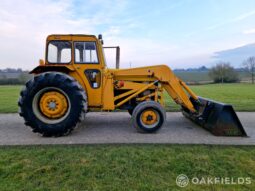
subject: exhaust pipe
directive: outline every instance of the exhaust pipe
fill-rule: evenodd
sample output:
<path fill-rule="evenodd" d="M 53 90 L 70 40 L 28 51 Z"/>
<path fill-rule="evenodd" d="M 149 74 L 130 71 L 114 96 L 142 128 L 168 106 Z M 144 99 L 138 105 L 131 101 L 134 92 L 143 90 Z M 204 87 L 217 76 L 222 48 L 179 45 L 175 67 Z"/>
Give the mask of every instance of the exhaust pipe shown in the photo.
<path fill-rule="evenodd" d="M 231 105 L 218 102 L 200 97 L 199 97 L 198 101 L 193 99 L 194 98 L 190 97 L 190 100 L 193 104 L 195 108 L 198 112 L 198 114 L 194 114 L 185 108 L 182 108 L 182 112 L 184 116 L 190 119 L 197 124 L 201 126 L 212 133 L 213 134 L 217 136 L 247 136 L 247 135 L 236 113 Z"/>

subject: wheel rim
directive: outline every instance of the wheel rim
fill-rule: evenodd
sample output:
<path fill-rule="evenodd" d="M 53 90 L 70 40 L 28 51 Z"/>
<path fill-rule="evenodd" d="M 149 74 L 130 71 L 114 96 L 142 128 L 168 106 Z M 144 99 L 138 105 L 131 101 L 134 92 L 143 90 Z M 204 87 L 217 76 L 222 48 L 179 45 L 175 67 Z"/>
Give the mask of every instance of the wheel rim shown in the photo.
<path fill-rule="evenodd" d="M 56 119 L 62 117 L 66 112 L 68 108 L 67 100 L 63 94 L 56 91 L 51 91 L 44 93 L 39 100 L 39 107 L 41 112 L 47 117 L 51 119 Z"/>
<path fill-rule="evenodd" d="M 41 121 L 49 124 L 53 124 L 58 123 L 62 121 L 67 117 L 70 112 L 70 101 L 68 97 L 64 91 L 58 88 L 53 87 L 49 87 L 41 90 L 35 95 L 33 101 L 32 105 L 33 111 L 37 118 L 41 120 Z"/>
<path fill-rule="evenodd" d="M 147 110 L 146 110 L 142 112 L 140 117 L 140 121 L 144 127 L 149 128 L 153 128 L 157 125 L 159 124 L 160 118 L 159 113 L 155 110 L 149 109 Z"/>

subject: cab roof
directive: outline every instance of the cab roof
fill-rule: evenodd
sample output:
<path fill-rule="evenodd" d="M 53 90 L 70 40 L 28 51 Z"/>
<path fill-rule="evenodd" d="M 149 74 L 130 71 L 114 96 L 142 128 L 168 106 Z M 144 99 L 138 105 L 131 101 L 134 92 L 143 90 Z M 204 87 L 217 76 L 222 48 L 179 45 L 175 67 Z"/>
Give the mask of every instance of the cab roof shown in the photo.
<path fill-rule="evenodd" d="M 68 38 L 75 37 L 88 37 L 98 39 L 95 35 L 80 34 L 52 34 L 47 36 L 47 40 L 52 39 L 50 40 L 54 39 L 57 40 L 62 38 L 60 37 L 64 38 L 66 38 L 70 37 Z"/>

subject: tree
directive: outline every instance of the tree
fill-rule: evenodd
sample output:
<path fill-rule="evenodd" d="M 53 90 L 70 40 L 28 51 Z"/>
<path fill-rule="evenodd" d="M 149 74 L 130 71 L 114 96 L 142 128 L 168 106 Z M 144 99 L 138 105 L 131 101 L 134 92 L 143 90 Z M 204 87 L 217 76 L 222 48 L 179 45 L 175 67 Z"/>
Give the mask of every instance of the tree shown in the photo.
<path fill-rule="evenodd" d="M 217 64 L 209 70 L 209 75 L 213 80 L 216 83 L 222 83 L 226 82 L 228 83 L 232 82 L 236 82 L 239 81 L 238 73 L 235 70 L 229 63 L 225 62 L 221 62 Z"/>
<path fill-rule="evenodd" d="M 243 64 L 247 72 L 248 71 L 251 75 L 252 84 L 254 84 L 255 70 L 255 57 L 249 57 Z"/>
<path fill-rule="evenodd" d="M 30 79 L 31 79 L 31 75 L 25 72 L 22 72 L 18 77 L 18 81 L 23 84 Z"/>

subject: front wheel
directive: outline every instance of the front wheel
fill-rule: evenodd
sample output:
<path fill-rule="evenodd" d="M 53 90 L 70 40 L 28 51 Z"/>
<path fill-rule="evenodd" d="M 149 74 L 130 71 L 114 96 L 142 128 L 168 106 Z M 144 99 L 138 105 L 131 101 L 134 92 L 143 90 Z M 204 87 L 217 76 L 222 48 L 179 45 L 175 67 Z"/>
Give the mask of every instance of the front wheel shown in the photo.
<path fill-rule="evenodd" d="M 150 133 L 155 132 L 160 129 L 163 125 L 165 121 L 166 115 L 166 113 L 163 107 L 158 103 L 154 101 L 146 101 L 137 105 L 134 110 L 132 116 L 132 123 L 135 128 L 140 132 Z"/>

